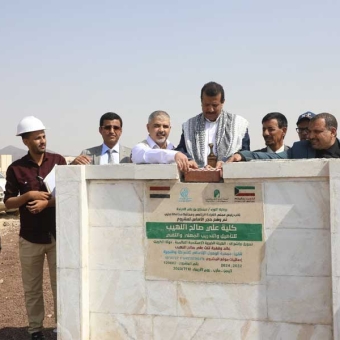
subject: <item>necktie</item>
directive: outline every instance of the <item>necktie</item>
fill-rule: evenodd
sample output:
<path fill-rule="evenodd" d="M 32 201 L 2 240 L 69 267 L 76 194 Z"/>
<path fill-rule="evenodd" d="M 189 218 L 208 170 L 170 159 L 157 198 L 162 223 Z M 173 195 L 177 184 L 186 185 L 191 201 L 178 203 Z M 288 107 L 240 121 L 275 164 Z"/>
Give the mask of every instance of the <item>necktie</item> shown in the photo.
<path fill-rule="evenodd" d="M 108 156 L 108 164 L 115 164 L 113 153 L 117 152 L 114 150 L 107 149 L 109 150 L 107 150 Z"/>

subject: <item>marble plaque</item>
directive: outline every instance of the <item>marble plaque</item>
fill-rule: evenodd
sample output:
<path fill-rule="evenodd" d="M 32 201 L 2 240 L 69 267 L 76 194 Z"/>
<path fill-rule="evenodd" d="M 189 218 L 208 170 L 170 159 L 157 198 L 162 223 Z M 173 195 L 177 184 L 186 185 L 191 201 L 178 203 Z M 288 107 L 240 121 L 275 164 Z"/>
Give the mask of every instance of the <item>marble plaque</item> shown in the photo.
<path fill-rule="evenodd" d="M 183 183 L 157 182 L 146 186 L 146 208 L 145 212 L 147 245 L 146 274 L 147 279 L 158 279 L 213 282 L 248 283 L 261 281 L 261 264 L 264 258 L 262 189 L 260 184 L 238 185 L 219 183 Z"/>

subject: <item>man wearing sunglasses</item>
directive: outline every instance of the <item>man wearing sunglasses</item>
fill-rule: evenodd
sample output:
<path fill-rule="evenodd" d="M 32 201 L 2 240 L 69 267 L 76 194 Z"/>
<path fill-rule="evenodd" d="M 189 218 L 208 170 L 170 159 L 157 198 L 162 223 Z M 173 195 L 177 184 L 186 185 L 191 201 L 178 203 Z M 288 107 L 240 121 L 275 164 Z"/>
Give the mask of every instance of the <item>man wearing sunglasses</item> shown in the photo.
<path fill-rule="evenodd" d="M 308 138 L 308 129 L 310 120 L 315 116 L 315 114 L 309 111 L 307 111 L 299 116 L 298 118 L 296 131 L 297 131 L 300 141 L 303 140 L 307 140 Z"/>
<path fill-rule="evenodd" d="M 90 164 L 97 165 L 101 165 L 125 163 L 131 163 L 130 157 L 131 149 L 123 146 L 119 142 L 122 132 L 123 123 L 121 117 L 117 114 L 112 112 L 108 112 L 101 116 L 100 121 L 99 132 L 104 140 L 102 145 L 83 150 L 79 156 L 78 156 L 72 161 L 71 165 L 86 165 Z"/>

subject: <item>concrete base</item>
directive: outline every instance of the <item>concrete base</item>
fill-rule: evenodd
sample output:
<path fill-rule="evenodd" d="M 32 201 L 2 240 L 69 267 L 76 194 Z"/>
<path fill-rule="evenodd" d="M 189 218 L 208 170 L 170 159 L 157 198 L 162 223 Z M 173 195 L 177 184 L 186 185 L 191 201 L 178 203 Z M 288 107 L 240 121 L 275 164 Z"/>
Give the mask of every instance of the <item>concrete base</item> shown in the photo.
<path fill-rule="evenodd" d="M 184 273 L 182 279 L 148 278 L 145 271 L 148 265 L 147 255 L 151 239 L 147 236 L 146 223 L 168 198 L 151 200 L 150 186 L 163 188 L 156 192 L 176 200 L 179 207 L 193 207 L 197 196 L 194 183 L 187 183 L 188 191 L 174 194 L 179 178 L 175 165 L 62 166 L 57 168 L 58 307 L 58 339 L 101 339 L 160 339 L 233 339 L 340 339 L 339 330 L 340 251 L 339 242 L 340 218 L 340 160 L 306 160 L 302 161 L 262 161 L 225 165 L 223 171 L 226 188 L 244 188 L 252 185 L 261 189 L 262 195 L 256 199 L 261 208 L 259 217 L 263 222 L 263 246 L 259 280 L 235 283 L 190 281 Z M 206 184 L 202 194 L 209 207 L 233 210 L 241 204 L 235 190 L 230 199 L 219 192 L 208 201 L 210 184 Z M 234 218 L 233 223 L 239 218 L 239 223 L 251 223 L 254 204 L 243 200 L 246 213 Z"/>

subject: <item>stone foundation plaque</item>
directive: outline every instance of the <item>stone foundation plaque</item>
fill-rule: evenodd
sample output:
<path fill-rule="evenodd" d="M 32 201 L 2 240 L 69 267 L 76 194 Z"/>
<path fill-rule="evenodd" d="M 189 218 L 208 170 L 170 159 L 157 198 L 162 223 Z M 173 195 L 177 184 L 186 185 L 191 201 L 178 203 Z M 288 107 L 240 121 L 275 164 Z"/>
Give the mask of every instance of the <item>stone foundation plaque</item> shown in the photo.
<path fill-rule="evenodd" d="M 217 183 L 221 181 L 221 169 L 211 169 L 202 168 L 198 169 L 189 169 L 189 171 L 184 174 L 184 181 L 187 182 L 214 182 L 218 182 Z"/>
<path fill-rule="evenodd" d="M 220 183 L 203 184 L 199 183 L 178 183 L 171 185 L 167 182 L 158 182 L 147 187 L 146 214 L 146 230 L 147 244 L 146 275 L 147 279 L 158 279 L 215 282 L 245 283 L 261 281 L 261 266 L 264 255 L 262 193 L 260 184 L 239 185 Z"/>

